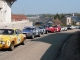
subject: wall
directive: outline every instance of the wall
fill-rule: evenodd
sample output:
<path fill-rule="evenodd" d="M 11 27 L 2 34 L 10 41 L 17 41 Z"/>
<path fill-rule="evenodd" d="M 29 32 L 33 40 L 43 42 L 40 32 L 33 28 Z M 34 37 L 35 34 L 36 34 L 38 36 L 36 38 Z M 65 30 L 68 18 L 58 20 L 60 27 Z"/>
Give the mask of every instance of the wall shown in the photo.
<path fill-rule="evenodd" d="M 20 21 L 16 22 L 6 23 L 0 23 L 0 28 L 18 28 L 22 30 L 24 27 L 25 26 L 32 26 L 33 24 L 33 22 L 29 21 L 30 22 L 26 21 Z"/>
<path fill-rule="evenodd" d="M 11 6 L 9 2 L 7 5 L 6 3 L 6 9 L 7 9 L 6 13 L 6 17 L 5 22 L 11 22 Z"/>
<path fill-rule="evenodd" d="M 76 22 L 76 25 L 80 26 L 80 22 Z"/>
<path fill-rule="evenodd" d="M 2 13 L 3 5 L 3 1 L 0 0 L 0 22 L 2 22 Z"/>
<path fill-rule="evenodd" d="M 1 2 L 0 7 L 2 7 L 2 9 L 0 9 L 0 22 L 11 22 L 11 9 L 10 5 L 11 7 L 10 3 L 7 3 L 7 2 L 3 0 L 4 1 L 0 0 L 0 4 Z"/>
<path fill-rule="evenodd" d="M 71 25 L 72 22 L 71 17 L 67 17 L 67 23 L 66 21 L 67 25 Z"/>
<path fill-rule="evenodd" d="M 60 21 L 62 22 L 63 26 L 66 26 L 67 25 L 66 21 L 66 17 L 63 17 Z"/>

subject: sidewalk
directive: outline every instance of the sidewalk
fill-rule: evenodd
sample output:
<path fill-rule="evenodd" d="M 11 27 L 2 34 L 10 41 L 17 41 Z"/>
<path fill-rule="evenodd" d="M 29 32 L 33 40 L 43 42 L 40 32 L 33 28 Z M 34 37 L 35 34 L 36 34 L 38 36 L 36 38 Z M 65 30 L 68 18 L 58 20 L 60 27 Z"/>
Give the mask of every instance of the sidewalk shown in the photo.
<path fill-rule="evenodd" d="M 58 58 L 54 60 L 80 60 L 80 32 L 77 32 L 73 34 L 67 41 L 65 45 L 65 46 L 61 52 L 61 54 L 57 57 Z"/>

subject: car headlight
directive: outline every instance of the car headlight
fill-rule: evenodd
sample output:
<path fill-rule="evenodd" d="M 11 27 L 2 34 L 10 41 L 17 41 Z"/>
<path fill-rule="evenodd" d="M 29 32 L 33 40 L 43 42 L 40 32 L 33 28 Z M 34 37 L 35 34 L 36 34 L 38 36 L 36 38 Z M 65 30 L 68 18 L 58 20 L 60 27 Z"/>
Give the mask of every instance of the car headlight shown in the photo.
<path fill-rule="evenodd" d="M 1 43 L 2 45 L 6 43 L 4 41 L 0 41 L 0 45 Z"/>
<path fill-rule="evenodd" d="M 26 35 L 23 35 L 23 37 L 26 37 Z"/>

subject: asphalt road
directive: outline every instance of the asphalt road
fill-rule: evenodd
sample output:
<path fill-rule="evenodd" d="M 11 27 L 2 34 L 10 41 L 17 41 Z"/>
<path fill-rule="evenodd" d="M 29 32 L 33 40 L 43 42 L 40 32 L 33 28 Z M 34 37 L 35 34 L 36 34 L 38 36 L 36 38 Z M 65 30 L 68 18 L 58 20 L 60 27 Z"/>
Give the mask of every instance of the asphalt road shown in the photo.
<path fill-rule="evenodd" d="M 56 60 L 54 59 L 58 56 L 59 52 L 62 48 L 62 47 L 66 41 L 68 37 L 72 35 L 74 32 L 79 31 L 78 29 L 74 30 L 76 29 L 72 30 L 69 30 L 64 32 L 56 33 L 51 33 L 43 35 L 40 37 L 38 37 L 32 40 L 30 39 L 26 39 L 27 42 L 26 45 L 22 45 L 15 47 L 16 48 L 12 51 L 8 51 L 2 50 L 0 52 L 0 60 Z"/>

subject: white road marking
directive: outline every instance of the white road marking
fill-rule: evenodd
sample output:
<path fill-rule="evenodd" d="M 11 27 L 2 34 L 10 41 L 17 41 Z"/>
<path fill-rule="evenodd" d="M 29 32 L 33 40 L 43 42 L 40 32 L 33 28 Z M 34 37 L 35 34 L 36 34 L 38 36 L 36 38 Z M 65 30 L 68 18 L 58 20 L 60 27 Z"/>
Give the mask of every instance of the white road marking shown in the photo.
<path fill-rule="evenodd" d="M 6 51 L 1 53 L 0 52 L 0 56 L 8 52 L 10 51 Z"/>

